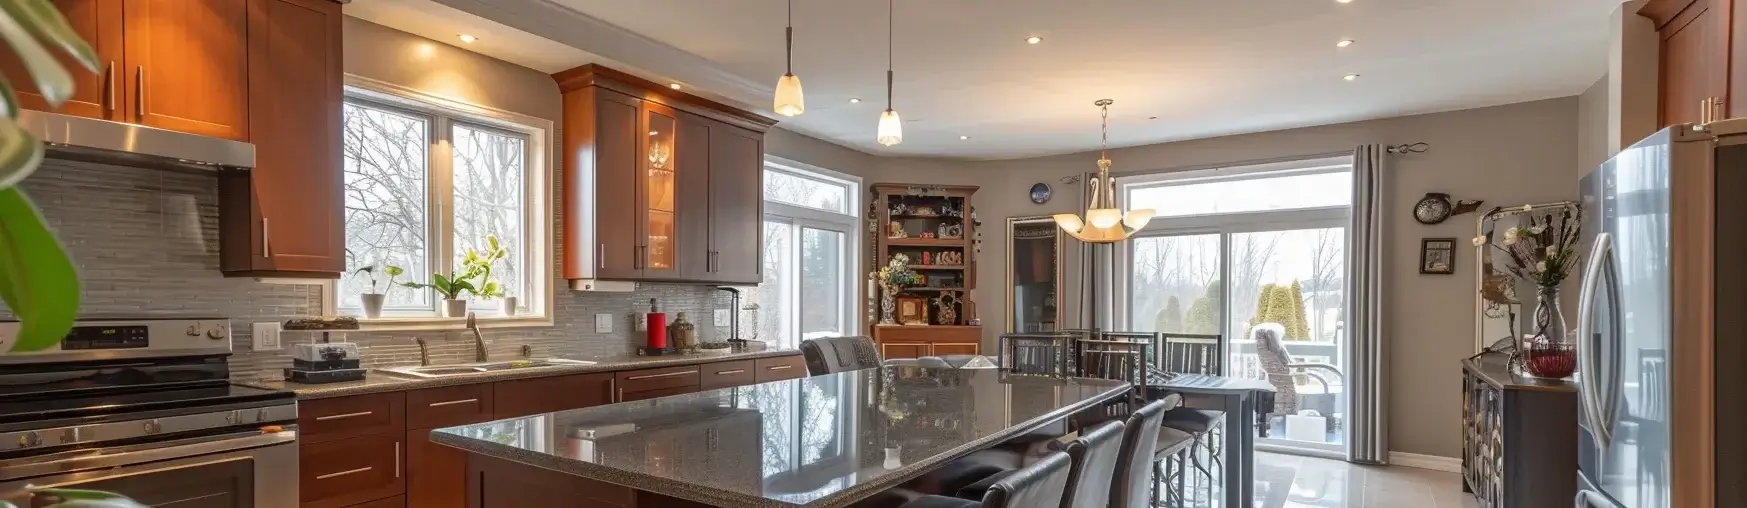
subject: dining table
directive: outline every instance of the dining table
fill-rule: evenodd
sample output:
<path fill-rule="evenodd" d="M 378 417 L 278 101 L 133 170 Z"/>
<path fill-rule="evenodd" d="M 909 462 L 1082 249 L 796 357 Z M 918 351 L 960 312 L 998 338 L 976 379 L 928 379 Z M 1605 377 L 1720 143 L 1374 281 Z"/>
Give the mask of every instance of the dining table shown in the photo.
<path fill-rule="evenodd" d="M 1255 482 L 1255 446 L 1257 421 L 1271 411 L 1274 402 L 1275 388 L 1265 380 L 1198 374 L 1150 375 L 1146 386 L 1150 397 L 1158 397 L 1168 393 L 1184 394 L 1184 408 L 1222 410 L 1227 416 L 1224 420 L 1225 441 L 1222 461 L 1222 490 L 1223 506 L 1230 508 L 1248 508 L 1254 498 Z"/>
<path fill-rule="evenodd" d="M 997 369 L 888 366 L 556 412 L 434 430 L 431 441 L 467 452 L 469 507 L 490 508 L 528 505 L 650 507 L 840 508 L 880 495 L 970 455 L 1020 437 L 1064 431 L 1071 416 L 1101 408 L 1134 390 L 1129 383 L 1112 380 L 1017 375 Z"/>

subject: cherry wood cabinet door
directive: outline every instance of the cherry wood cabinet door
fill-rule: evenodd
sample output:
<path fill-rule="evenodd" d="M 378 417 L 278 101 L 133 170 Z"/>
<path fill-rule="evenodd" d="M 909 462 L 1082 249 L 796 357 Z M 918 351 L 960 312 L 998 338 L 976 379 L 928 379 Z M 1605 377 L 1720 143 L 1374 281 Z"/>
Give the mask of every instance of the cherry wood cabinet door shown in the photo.
<path fill-rule="evenodd" d="M 641 276 L 639 260 L 641 221 L 632 217 L 641 214 L 638 153 L 642 137 L 637 134 L 642 100 L 591 86 L 593 115 L 593 161 L 595 173 L 595 201 L 593 216 L 578 223 L 592 223 L 595 229 L 596 245 L 582 247 L 596 249 L 597 277 L 605 279 L 635 279 Z M 567 209 L 574 212 L 586 204 L 576 203 Z"/>
<path fill-rule="evenodd" d="M 744 284 L 762 283 L 762 207 L 763 143 L 761 134 L 720 123 L 710 136 L 710 193 L 709 198 L 713 263 L 712 279 L 720 282 Z"/>
<path fill-rule="evenodd" d="M 712 244 L 710 192 L 710 141 L 713 135 L 712 121 L 690 113 L 678 112 L 678 129 L 673 158 L 679 168 L 678 181 L 678 235 L 680 239 L 678 255 L 680 278 L 689 281 L 713 281 L 714 259 Z"/>
<path fill-rule="evenodd" d="M 920 358 L 924 356 L 930 356 L 930 343 L 888 343 L 879 343 L 881 355 L 884 359 L 911 359 Z"/>
<path fill-rule="evenodd" d="M 249 131 L 253 133 L 258 166 L 244 175 L 227 175 L 221 183 L 221 269 L 232 274 L 334 277 L 345 269 L 343 217 L 342 122 L 343 80 L 340 6 L 328 0 L 248 0 L 248 59 L 256 64 L 248 67 Z"/>
<path fill-rule="evenodd" d="M 931 348 L 933 356 L 960 355 L 975 355 L 980 354 L 980 345 L 975 343 L 934 343 Z"/>
<path fill-rule="evenodd" d="M 0 51 L 0 69 L 15 88 L 15 93 L 21 108 L 54 112 L 83 117 L 116 120 L 121 120 L 126 107 L 125 97 L 118 88 L 123 57 L 122 0 L 56 0 L 52 3 L 63 15 L 74 32 L 90 44 L 98 59 L 96 72 L 90 72 L 56 50 L 51 49 L 63 66 L 71 73 L 75 87 L 74 93 L 58 110 L 50 107 L 28 76 L 22 63 L 12 51 Z"/>
<path fill-rule="evenodd" d="M 249 45 L 248 0 L 124 0 L 124 60 L 120 70 L 130 102 L 127 120 L 144 125 L 183 132 L 249 141 Z"/>
<path fill-rule="evenodd" d="M 301 506 L 305 508 L 338 508 L 398 495 L 405 492 L 407 463 L 402 455 L 404 444 L 401 432 L 384 435 L 369 435 L 333 441 L 300 444 L 299 483 Z"/>
<path fill-rule="evenodd" d="M 644 100 L 641 106 L 641 128 L 638 132 L 640 155 L 637 187 L 641 205 L 637 213 L 642 233 L 637 261 L 644 279 L 673 280 L 680 278 L 679 253 L 687 239 L 680 238 L 678 234 L 679 205 L 678 180 L 682 166 L 675 163 L 675 146 L 678 115 L 671 107 Z"/>
<path fill-rule="evenodd" d="M 1705 109 L 1710 99 L 1727 100 L 1728 59 L 1726 31 L 1728 27 L 1726 9 L 1715 8 L 1716 0 L 1698 0 L 1687 6 L 1659 29 L 1661 40 L 1661 125 L 1666 126 L 1675 124 L 1700 122 L 1706 115 L 1715 115 L 1719 120 L 1725 113 L 1720 106 L 1707 113 Z"/>
<path fill-rule="evenodd" d="M 467 506 L 466 452 L 459 449 L 435 443 L 430 440 L 431 429 L 407 430 L 405 437 L 406 448 L 405 457 L 407 463 L 413 465 L 406 480 L 406 494 L 407 506 L 421 508 L 463 508 Z"/>

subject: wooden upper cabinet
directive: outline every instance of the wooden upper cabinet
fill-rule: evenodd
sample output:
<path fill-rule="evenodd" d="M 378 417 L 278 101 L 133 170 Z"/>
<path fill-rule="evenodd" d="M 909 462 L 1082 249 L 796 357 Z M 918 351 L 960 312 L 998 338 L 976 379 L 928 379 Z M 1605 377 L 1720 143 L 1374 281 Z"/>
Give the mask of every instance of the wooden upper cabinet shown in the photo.
<path fill-rule="evenodd" d="M 170 130 L 240 140 L 249 140 L 249 0 L 122 0 L 124 52 L 119 78 L 129 103 L 125 118 L 136 123 Z"/>
<path fill-rule="evenodd" d="M 94 74 L 56 49 L 50 49 L 72 76 L 75 86 L 74 94 L 58 109 L 51 108 L 34 83 L 29 79 L 22 63 L 12 51 L 0 52 L 0 71 L 10 79 L 21 107 L 34 110 L 49 111 L 90 118 L 121 120 L 126 107 L 125 97 L 118 88 L 123 57 L 122 0 L 56 0 L 52 3 L 63 15 L 74 32 L 88 42 L 97 55 L 98 67 Z"/>
<path fill-rule="evenodd" d="M 247 130 L 253 134 L 258 166 L 249 172 L 221 175 L 221 268 L 230 275 L 333 278 L 344 270 L 342 139 L 343 76 L 340 5 L 327 0 L 247 0 L 249 25 L 248 52 L 249 66 Z"/>
<path fill-rule="evenodd" d="M 762 282 L 762 204 L 763 148 L 761 135 L 744 129 L 723 125 L 713 131 L 710 141 L 710 205 L 713 279 L 723 283 L 756 284 Z"/>
<path fill-rule="evenodd" d="M 755 283 L 760 282 L 762 137 L 773 121 L 596 65 L 587 65 L 553 75 L 564 95 L 563 235 L 562 260 L 565 277 L 573 281 L 591 279 L 712 283 L 727 282 Z"/>

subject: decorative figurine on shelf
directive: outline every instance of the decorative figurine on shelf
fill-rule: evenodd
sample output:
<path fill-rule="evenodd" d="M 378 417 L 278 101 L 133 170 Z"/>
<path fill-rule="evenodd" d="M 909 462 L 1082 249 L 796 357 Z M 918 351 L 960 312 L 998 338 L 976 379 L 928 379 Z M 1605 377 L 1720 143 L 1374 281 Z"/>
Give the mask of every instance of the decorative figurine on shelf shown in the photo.
<path fill-rule="evenodd" d="M 907 232 L 900 222 L 895 220 L 889 222 L 887 236 L 889 238 L 898 239 L 907 238 L 908 236 Z"/>
<path fill-rule="evenodd" d="M 954 205 L 953 201 L 949 199 L 942 207 L 942 215 L 946 217 L 958 218 L 962 218 L 962 212 Z"/>
<path fill-rule="evenodd" d="M 934 303 L 938 310 L 936 314 L 937 320 L 937 324 L 944 325 L 953 325 L 957 324 L 957 314 L 958 292 L 949 290 L 947 291 L 942 291 L 936 299 Z"/>
<path fill-rule="evenodd" d="M 908 208 L 905 204 L 901 203 L 892 203 L 890 213 L 890 215 L 895 216 L 899 216 L 904 215 L 908 212 Z"/>
<path fill-rule="evenodd" d="M 935 232 L 922 232 L 920 237 L 926 239 L 931 239 L 935 238 Z"/>
<path fill-rule="evenodd" d="M 931 257 L 929 252 L 923 251 L 920 255 L 922 265 L 931 265 Z"/>
<path fill-rule="evenodd" d="M 918 283 L 919 277 L 917 273 L 909 267 L 910 258 L 905 254 L 899 253 L 893 255 L 887 265 L 883 267 L 874 275 L 882 290 L 881 301 L 881 308 L 882 312 L 880 324 L 898 324 L 894 319 L 897 312 L 895 298 L 897 293 Z"/>
<path fill-rule="evenodd" d="M 950 224 L 942 223 L 938 228 L 940 237 L 955 239 L 962 238 L 963 232 L 963 228 L 962 224 Z"/>
<path fill-rule="evenodd" d="M 958 266 L 962 265 L 962 254 L 955 251 L 944 251 L 935 256 L 935 263 L 942 266 Z"/>
<path fill-rule="evenodd" d="M 919 217 L 935 217 L 940 215 L 934 207 L 925 205 L 920 205 L 915 208 L 912 215 Z"/>

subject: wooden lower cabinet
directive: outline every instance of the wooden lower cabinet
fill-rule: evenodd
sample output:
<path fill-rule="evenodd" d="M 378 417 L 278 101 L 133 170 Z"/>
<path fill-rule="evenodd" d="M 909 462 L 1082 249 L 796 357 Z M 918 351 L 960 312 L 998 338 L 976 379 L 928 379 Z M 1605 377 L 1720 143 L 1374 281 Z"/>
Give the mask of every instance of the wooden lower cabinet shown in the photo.
<path fill-rule="evenodd" d="M 880 349 L 882 357 L 886 359 L 907 359 L 931 356 L 982 354 L 980 346 L 981 330 L 979 326 L 947 326 L 941 325 L 927 326 L 875 325 L 873 338 Z"/>
<path fill-rule="evenodd" d="M 397 496 L 350 506 L 349 508 L 412 508 L 420 505 L 409 504 L 405 496 Z"/>
<path fill-rule="evenodd" d="M 894 342 L 881 342 L 879 346 L 882 358 L 887 359 L 913 359 L 931 355 L 930 350 L 932 344 L 926 343 Z"/>
<path fill-rule="evenodd" d="M 755 361 L 756 374 L 755 381 L 760 383 L 805 377 L 807 373 L 804 360 L 801 356 L 783 356 L 785 357 L 762 358 Z"/>
<path fill-rule="evenodd" d="M 960 355 L 973 355 L 980 354 L 980 344 L 976 343 L 934 343 L 932 347 L 933 356 Z"/>
<path fill-rule="evenodd" d="M 300 474 L 299 483 L 301 506 L 305 508 L 338 508 L 398 495 L 405 492 L 406 482 L 402 435 L 371 435 L 300 445 Z"/>
<path fill-rule="evenodd" d="M 409 464 L 417 464 L 408 478 L 405 497 L 408 507 L 427 508 L 464 508 L 466 504 L 466 484 L 465 480 L 467 453 L 458 449 L 431 442 L 429 438 L 432 429 L 408 430 L 405 437 L 406 446 L 406 459 Z"/>

